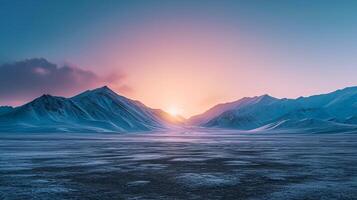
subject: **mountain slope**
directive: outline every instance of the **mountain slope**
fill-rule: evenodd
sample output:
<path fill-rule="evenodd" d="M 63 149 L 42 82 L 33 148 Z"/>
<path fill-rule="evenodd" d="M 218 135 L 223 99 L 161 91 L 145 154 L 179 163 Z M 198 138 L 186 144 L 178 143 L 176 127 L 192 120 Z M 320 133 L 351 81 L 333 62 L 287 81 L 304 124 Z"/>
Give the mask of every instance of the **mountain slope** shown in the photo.
<path fill-rule="evenodd" d="M 56 97 L 49 95 L 44 95 L 25 105 L 15 108 L 11 111 L 0 115 L 0 130 L 11 131 L 40 131 L 59 132 L 65 131 L 74 132 L 72 131 L 87 132 L 109 132 L 113 131 L 118 132 L 146 131 L 164 128 L 169 125 L 167 122 L 152 109 L 137 101 L 132 100 L 117 94 L 105 86 L 105 87 L 87 91 L 71 98 Z"/>
<path fill-rule="evenodd" d="M 188 123 L 192 125 L 198 125 L 207 123 L 214 118 L 217 117 L 223 113 L 230 110 L 238 109 L 261 102 L 272 101 L 276 100 L 275 98 L 271 97 L 268 95 L 262 95 L 264 96 L 249 97 L 245 97 L 236 101 L 227 103 L 219 104 L 211 108 L 205 112 L 201 114 L 192 117 L 188 119 Z"/>
<path fill-rule="evenodd" d="M 285 132 L 306 133 L 319 133 L 338 132 L 357 131 L 357 126 L 349 124 L 346 124 L 329 121 L 311 118 L 305 118 L 303 119 L 290 119 L 278 121 L 258 128 L 253 130 L 254 131 L 281 131 Z"/>
<path fill-rule="evenodd" d="M 4 114 L 11 111 L 13 108 L 14 107 L 8 106 L 0 106 L 0 115 L 3 114 Z"/>
<path fill-rule="evenodd" d="M 295 99 L 279 99 L 264 95 L 259 97 L 247 98 L 250 99 L 249 103 L 240 104 L 237 106 L 232 106 L 215 116 L 210 115 L 206 113 L 199 115 L 200 118 L 205 120 L 195 124 L 202 126 L 209 127 L 230 128 L 244 130 L 250 130 L 257 129 L 262 130 L 263 127 L 271 129 L 277 129 L 298 128 L 302 129 L 305 125 L 308 130 L 309 127 L 317 124 L 321 124 L 321 130 L 324 126 L 327 131 L 326 124 L 330 127 L 336 126 L 348 129 L 356 127 L 351 125 L 356 124 L 357 112 L 357 87 L 351 87 L 326 94 L 310 96 L 311 97 L 302 97 Z M 307 120 L 313 121 L 317 123 L 305 123 Z M 319 126 L 313 127 L 317 129 Z M 256 100 L 250 100 L 254 98 Z"/>

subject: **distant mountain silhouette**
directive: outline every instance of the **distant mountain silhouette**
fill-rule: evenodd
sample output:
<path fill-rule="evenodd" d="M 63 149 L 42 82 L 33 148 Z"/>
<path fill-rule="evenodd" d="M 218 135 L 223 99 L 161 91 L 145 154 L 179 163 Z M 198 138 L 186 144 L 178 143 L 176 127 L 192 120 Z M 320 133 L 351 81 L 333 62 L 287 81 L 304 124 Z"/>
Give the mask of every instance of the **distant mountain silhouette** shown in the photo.
<path fill-rule="evenodd" d="M 351 87 L 326 94 L 310 96 L 311 97 L 302 97 L 295 99 L 279 99 L 266 95 L 248 98 L 246 97 L 234 102 L 222 104 L 215 106 L 204 113 L 196 116 L 191 117 L 188 121 L 189 124 L 207 127 L 229 128 L 243 130 L 279 130 L 322 131 L 326 132 L 336 130 L 357 130 L 357 87 Z"/>
<path fill-rule="evenodd" d="M 162 129 L 174 124 L 169 122 L 164 118 L 167 114 L 163 111 L 149 108 L 140 102 L 129 99 L 123 96 L 118 95 L 106 86 L 92 90 L 89 90 L 71 98 L 65 98 L 48 95 L 44 95 L 22 106 L 14 108 L 2 107 L 0 111 L 0 131 L 15 132 L 108 132 L 122 132 L 145 131 Z"/>
<path fill-rule="evenodd" d="M 187 120 L 181 117 L 174 117 L 162 110 L 149 108 L 142 103 L 119 95 L 106 86 L 92 90 L 89 90 L 70 98 L 58 97 L 45 94 L 26 104 L 15 108 L 7 106 L 0 107 L 0 132 L 131 132 L 160 130 L 187 124 L 194 126 L 221 128 L 255 131 L 314 132 L 357 131 L 357 87 L 351 87 L 326 94 L 303 97 L 295 99 L 280 99 L 265 95 L 253 97 L 246 97 L 236 101 L 217 105 L 200 115 L 194 116 Z"/>

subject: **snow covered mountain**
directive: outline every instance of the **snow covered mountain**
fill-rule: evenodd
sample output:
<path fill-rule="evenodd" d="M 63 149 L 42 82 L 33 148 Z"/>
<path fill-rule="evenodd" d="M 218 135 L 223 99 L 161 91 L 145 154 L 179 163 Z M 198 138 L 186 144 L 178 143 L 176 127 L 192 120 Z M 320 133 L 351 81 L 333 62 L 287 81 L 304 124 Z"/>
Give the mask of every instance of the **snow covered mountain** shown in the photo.
<path fill-rule="evenodd" d="M 10 106 L 0 106 L 0 115 L 8 112 L 12 110 L 14 108 Z"/>
<path fill-rule="evenodd" d="M 0 132 L 8 131 L 13 132 L 79 132 L 122 132 L 145 131 L 161 129 L 170 126 L 171 123 L 167 122 L 162 115 L 164 111 L 158 113 L 157 109 L 152 109 L 137 101 L 132 100 L 117 94 L 105 86 L 94 90 L 89 90 L 71 98 L 56 97 L 49 95 L 44 95 L 22 106 L 14 108 L 0 114 Z"/>
<path fill-rule="evenodd" d="M 208 127 L 226 128 L 255 131 L 278 131 L 316 132 L 357 131 L 357 87 L 350 87 L 330 93 L 294 99 L 280 99 L 265 95 L 253 97 L 246 97 L 234 102 L 217 105 L 200 115 L 195 116 L 186 121 L 182 118 L 174 117 L 159 109 L 152 109 L 139 102 L 117 94 L 106 86 L 92 90 L 89 90 L 70 98 L 59 97 L 48 95 L 44 95 L 24 105 L 17 107 L 0 107 L 0 132 L 127 132 L 146 131 L 163 129 L 185 124 Z"/>
<path fill-rule="evenodd" d="M 191 124 L 209 127 L 230 128 L 244 130 L 284 130 L 295 129 L 316 130 L 318 129 L 327 131 L 332 129 L 357 130 L 357 87 L 351 87 L 326 94 L 310 96 L 311 97 L 302 97 L 295 99 L 279 99 L 266 95 L 249 98 L 244 98 L 231 103 L 217 105 L 201 115 L 195 116 L 189 119 Z"/>
<path fill-rule="evenodd" d="M 244 97 L 244 98 L 237 100 L 237 101 L 219 104 L 211 108 L 202 114 L 194 116 L 188 119 L 188 123 L 192 125 L 195 125 L 204 124 L 208 122 L 212 119 L 216 117 L 229 110 L 231 110 L 248 105 L 258 100 L 260 98 L 258 97 Z"/>

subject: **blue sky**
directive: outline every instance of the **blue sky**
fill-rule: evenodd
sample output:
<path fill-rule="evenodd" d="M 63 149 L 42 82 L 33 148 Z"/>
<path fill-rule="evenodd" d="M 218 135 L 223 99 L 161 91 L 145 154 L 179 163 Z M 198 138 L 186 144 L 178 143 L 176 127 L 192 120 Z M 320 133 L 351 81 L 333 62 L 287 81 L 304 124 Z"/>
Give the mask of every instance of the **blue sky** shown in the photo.
<path fill-rule="evenodd" d="M 212 1 L 208 0 L 184 1 L 132 0 L 124 1 L 76 0 L 50 1 L 36 0 L 32 1 L 0 0 L 0 63 L 13 62 L 31 58 L 42 57 L 60 66 L 69 64 L 94 73 L 102 78 L 112 73 L 125 74 L 126 84 L 132 89 L 118 92 L 143 101 L 154 107 L 166 107 L 175 106 L 187 109 L 186 115 L 196 113 L 218 102 L 232 100 L 245 96 L 251 96 L 266 93 L 280 97 L 297 97 L 326 92 L 346 86 L 357 85 L 357 80 L 354 76 L 357 72 L 357 38 L 357 1 L 273 1 Z M 205 91 L 202 95 L 185 99 L 187 91 L 193 84 L 195 88 L 190 92 Z M 191 75 L 197 78 L 196 82 L 186 80 Z M 154 100 L 158 93 L 162 94 L 161 101 Z M 217 87 L 213 85 L 214 80 L 219 83 Z M 164 78 L 165 82 L 156 81 Z M 177 87 L 177 82 L 183 83 Z M 162 88 L 163 83 L 168 88 Z M 177 91 L 174 95 L 172 90 Z"/>
<path fill-rule="evenodd" d="M 0 4 L 0 23 L 2 31 L 0 37 L 1 46 L 0 53 L 2 60 L 12 60 L 37 56 L 50 57 L 59 60 L 63 60 L 66 53 L 77 52 L 88 46 L 88 42 L 96 43 L 101 41 L 100 35 L 109 35 L 113 32 L 119 32 L 133 24 L 138 24 L 158 20 L 166 17 L 184 20 L 214 20 L 234 26 L 240 26 L 244 29 L 256 31 L 257 34 L 264 35 L 273 42 L 282 43 L 288 43 L 296 50 L 301 47 L 304 51 L 324 54 L 329 52 L 328 48 L 333 48 L 350 50 L 352 55 L 357 51 L 354 47 L 357 41 L 354 37 L 357 30 L 357 15 L 355 11 L 357 7 L 356 1 L 241 1 L 149 1 L 109 1 L 80 0 L 74 1 L 48 1 L 44 0 L 24 1 L 2 0 Z M 334 54 L 340 55 L 343 53 L 334 51 Z M 58 50 L 50 50 L 54 48 Z"/>

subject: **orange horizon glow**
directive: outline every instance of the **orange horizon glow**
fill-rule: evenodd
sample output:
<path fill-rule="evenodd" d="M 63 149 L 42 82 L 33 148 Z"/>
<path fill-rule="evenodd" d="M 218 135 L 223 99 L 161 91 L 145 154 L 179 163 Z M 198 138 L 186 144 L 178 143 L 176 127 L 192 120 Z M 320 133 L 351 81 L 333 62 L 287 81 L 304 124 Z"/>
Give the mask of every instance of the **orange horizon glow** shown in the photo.
<path fill-rule="evenodd" d="M 258 94 L 259 92 L 245 86 L 238 85 L 236 80 L 240 79 L 242 83 L 259 74 L 258 67 L 268 60 L 262 51 L 264 47 L 256 41 L 230 27 L 226 27 L 222 25 L 203 24 L 199 27 L 191 23 L 176 24 L 161 23 L 139 26 L 135 29 L 135 33 L 129 33 L 125 39 L 119 37 L 117 41 L 110 40 L 98 47 L 98 52 L 104 52 L 101 62 L 97 64 L 103 66 L 103 71 L 110 71 L 123 70 L 126 74 L 125 83 L 131 87 L 132 91 L 124 91 L 117 87 L 115 83 L 110 84 L 117 92 L 129 97 L 140 101 L 150 107 L 162 109 L 174 115 L 181 115 L 186 118 L 203 112 L 215 104 L 227 101 L 232 101 L 241 96 Z M 254 59 L 255 56 L 264 59 Z M 230 91 L 238 91 L 234 94 Z M 172 111 L 175 106 L 176 112 Z M 237 38 L 237 34 L 242 35 Z"/>
<path fill-rule="evenodd" d="M 297 66 L 293 71 L 291 63 L 289 68 L 282 68 L 277 66 L 287 66 L 290 61 L 285 59 L 284 55 L 271 51 L 272 47 L 270 43 L 262 37 L 257 38 L 254 34 L 248 34 L 236 28 L 217 24 L 207 24 L 201 23 L 199 27 L 193 22 L 177 23 L 160 22 L 152 24 L 136 25 L 133 30 L 123 33 L 124 37 L 109 40 L 98 46 L 97 52 L 105 52 L 101 55 L 95 54 L 99 58 L 97 62 L 85 64 L 87 66 L 93 66 L 92 71 L 98 70 L 98 66 L 102 66 L 99 72 L 118 71 L 124 71 L 126 75 L 124 81 L 126 85 L 130 86 L 131 90 L 126 90 L 115 83 L 111 84 L 114 90 L 130 98 L 136 99 L 153 108 L 159 108 L 170 113 L 173 106 L 180 109 L 179 114 L 186 118 L 199 114 L 219 103 L 230 102 L 243 97 L 267 94 L 278 97 L 297 97 L 321 92 L 321 87 L 326 91 L 330 91 L 329 85 L 322 81 L 317 83 L 312 79 L 308 79 L 303 83 L 316 85 L 320 87 L 302 87 L 297 77 L 305 77 L 307 73 L 311 77 L 316 76 L 320 73 L 313 68 L 308 72 L 301 70 Z M 299 62 L 293 64 L 298 66 Z"/>
<path fill-rule="evenodd" d="M 351 85 L 356 85 L 354 73 L 355 65 L 355 55 L 346 56 L 346 52 L 343 48 L 338 51 L 328 51 L 335 48 L 336 44 L 329 40 L 322 46 L 321 54 L 317 54 L 310 41 L 306 43 L 296 42 L 295 31 L 292 38 L 286 38 L 284 34 L 275 34 L 273 28 L 255 23 L 245 23 L 245 17 L 238 21 L 211 15 L 218 14 L 215 7 L 209 15 L 200 15 L 195 8 L 191 16 L 184 12 L 173 15 L 169 12 L 158 16 L 153 12 L 151 17 L 131 18 L 127 23 L 128 17 L 121 21 L 111 17 L 108 24 L 100 20 L 96 22 L 98 26 L 89 26 L 81 37 L 76 37 L 67 45 L 63 45 L 62 39 L 59 47 L 55 48 L 51 46 L 35 54 L 46 58 L 55 63 L 65 62 L 59 59 L 64 58 L 84 69 L 93 72 L 96 78 L 90 84 L 86 84 L 71 88 L 67 86 L 65 90 L 53 95 L 67 96 L 105 84 L 119 94 L 139 101 L 152 108 L 162 109 L 173 115 L 179 115 L 187 118 L 205 111 L 216 104 L 234 101 L 244 97 L 249 97 L 267 94 L 280 98 L 293 98 L 328 92 Z M 28 94 L 25 99 L 19 99 L 19 102 L 30 100 L 35 94 Z M 36 70 L 38 76 L 46 76 L 46 71 Z M 282 28 L 283 33 L 287 30 L 286 26 L 274 26 L 274 28 Z M 71 49 L 60 51 L 63 46 Z M 336 52 L 341 52 L 342 56 L 336 56 Z M 9 99 L 13 104 L 17 100 Z M 50 48 L 51 54 L 46 54 Z M 138 13 L 143 14 L 142 9 Z M 234 9 L 234 14 L 238 14 Z"/>
<path fill-rule="evenodd" d="M 300 2 L 213 1 L 92 1 L 83 6 L 81 1 L 65 1 L 58 4 L 51 1 L 44 1 L 37 4 L 6 1 L 2 14 L 9 17 L 0 18 L 2 23 L 0 65 L 4 62 L 14 63 L 28 59 L 43 58 L 49 61 L 43 69 L 39 66 L 25 67 L 21 65 L 0 68 L 1 81 L 0 88 L 0 105 L 18 105 L 28 102 L 44 93 L 60 96 L 69 97 L 86 90 L 107 85 L 119 94 L 139 101 L 152 108 L 158 108 L 187 118 L 205 111 L 216 104 L 234 101 L 241 98 L 267 94 L 279 98 L 294 98 L 330 92 L 340 88 L 357 85 L 356 79 L 357 25 L 357 17 L 354 4 L 327 2 Z"/>

